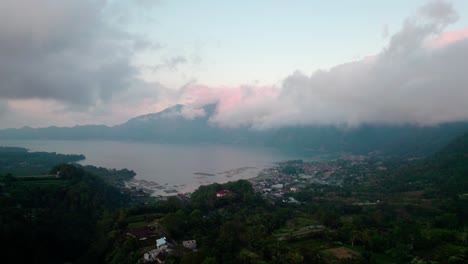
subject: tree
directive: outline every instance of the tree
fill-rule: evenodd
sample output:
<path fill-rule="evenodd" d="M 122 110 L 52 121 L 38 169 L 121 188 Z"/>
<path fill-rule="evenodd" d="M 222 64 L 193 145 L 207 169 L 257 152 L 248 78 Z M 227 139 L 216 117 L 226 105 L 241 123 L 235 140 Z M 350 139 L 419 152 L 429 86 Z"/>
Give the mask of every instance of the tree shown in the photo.
<path fill-rule="evenodd" d="M 216 264 L 218 263 L 215 257 L 206 257 L 202 263 L 203 264 Z"/>

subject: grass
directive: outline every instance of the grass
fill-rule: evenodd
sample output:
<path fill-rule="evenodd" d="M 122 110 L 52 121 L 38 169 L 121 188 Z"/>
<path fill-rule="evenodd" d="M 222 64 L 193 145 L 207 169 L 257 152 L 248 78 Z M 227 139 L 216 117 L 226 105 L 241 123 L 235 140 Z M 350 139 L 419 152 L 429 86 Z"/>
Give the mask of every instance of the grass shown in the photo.
<path fill-rule="evenodd" d="M 160 214 L 154 213 L 156 214 L 145 214 L 129 216 L 127 218 L 128 223 L 128 228 L 130 229 L 143 227 L 149 224 L 154 222 L 157 219 L 161 218 L 161 214 Z"/>
<path fill-rule="evenodd" d="M 322 241 L 315 239 L 307 239 L 305 240 L 297 241 L 290 243 L 291 246 L 298 249 L 319 249 L 324 248 L 324 244 Z"/>
<path fill-rule="evenodd" d="M 351 245 L 343 244 L 341 245 L 324 243 L 322 239 L 312 239 L 307 239 L 301 240 L 288 243 L 291 247 L 296 249 L 304 253 L 311 252 L 315 252 L 323 257 L 330 257 L 334 258 L 333 253 L 326 250 L 337 248 L 346 248 L 361 254 L 365 252 L 364 248 L 358 246 L 352 247 Z M 376 263 L 387 264 L 394 264 L 395 262 L 389 256 L 382 254 L 372 253 L 373 258 L 375 259 Z"/>
<path fill-rule="evenodd" d="M 148 225 L 148 222 L 133 222 L 128 224 L 128 228 L 131 229 L 140 228 L 145 226 Z"/>
<path fill-rule="evenodd" d="M 128 222 L 138 222 L 143 221 L 150 222 L 156 219 L 158 219 L 162 217 L 162 214 L 154 213 L 152 214 L 146 214 L 132 215 L 127 217 Z"/>
<path fill-rule="evenodd" d="M 384 254 L 380 254 L 373 252 L 372 251 L 372 255 L 375 259 L 376 263 L 383 264 L 395 264 L 396 262 L 392 260 L 393 259 Z M 359 246 L 352 247 L 351 245 L 344 245 L 344 247 L 346 247 L 360 253 L 361 255 L 364 251 L 365 253 L 365 249 Z"/>
<path fill-rule="evenodd" d="M 282 240 L 294 238 L 300 238 L 319 231 L 323 229 L 319 228 L 315 228 L 317 221 L 312 218 L 304 217 L 297 217 L 288 221 L 285 227 L 274 231 L 273 234 L 276 238 Z"/>
<path fill-rule="evenodd" d="M 317 221 L 316 220 L 309 217 L 297 217 L 290 220 L 289 220 L 287 225 L 290 227 L 298 228 L 307 226 L 316 225 L 317 225 Z"/>

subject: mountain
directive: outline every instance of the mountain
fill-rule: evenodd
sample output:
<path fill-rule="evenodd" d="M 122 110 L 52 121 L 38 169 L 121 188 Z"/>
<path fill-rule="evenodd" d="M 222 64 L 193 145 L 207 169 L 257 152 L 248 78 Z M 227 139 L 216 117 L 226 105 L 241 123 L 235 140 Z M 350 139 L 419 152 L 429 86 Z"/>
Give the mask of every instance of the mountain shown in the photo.
<path fill-rule="evenodd" d="M 111 134 L 112 128 L 107 126 L 101 125 L 83 125 L 85 126 L 63 127 L 58 127 L 54 126 L 43 128 L 37 128 L 25 127 L 17 129 L 8 129 L 0 130 L 0 139 L 39 139 L 62 140 L 75 140 L 98 139 L 104 139 Z"/>
<path fill-rule="evenodd" d="M 342 129 L 332 126 L 318 126 L 292 127 L 279 129 L 271 138 L 275 142 L 269 142 L 269 145 L 280 147 L 285 146 L 289 146 L 295 148 L 311 149 L 317 151 L 330 151 L 335 152 L 342 151 L 358 153 L 366 153 L 374 151 L 384 152 L 388 154 L 400 154 L 423 155 L 435 152 L 455 138 L 468 131 L 468 122 L 461 122 L 457 123 L 451 123 L 428 127 L 423 127 L 415 125 L 387 125 L 365 124 L 355 128 L 349 129 Z"/>
<path fill-rule="evenodd" d="M 428 168 L 426 177 L 432 178 L 435 183 L 447 194 L 462 193 L 468 193 L 468 131 L 465 134 L 457 138 L 439 151 L 428 160 Z"/>
<path fill-rule="evenodd" d="M 198 109 L 194 109 L 181 105 L 176 105 L 159 112 L 135 117 L 122 124 L 114 126 L 92 125 L 69 127 L 61 127 L 6 129 L 0 131 L 0 139 L 36 139 L 59 140 L 112 140 L 135 141 L 147 141 L 163 143 L 180 143 L 184 144 L 213 143 L 268 146 L 307 155 L 319 153 L 340 152 L 366 153 L 376 151 L 392 154 L 424 155 L 435 152 L 453 139 L 468 131 L 468 122 L 449 123 L 436 126 L 424 127 L 413 125 L 387 125 L 365 124 L 355 128 L 339 128 L 335 126 L 320 126 L 316 125 L 288 127 L 259 131 L 243 128 L 222 128 L 210 123 L 210 119 L 216 112 L 216 105 L 207 105 Z"/>
<path fill-rule="evenodd" d="M 173 143 L 206 142 L 218 142 L 222 140 L 223 136 L 222 130 L 214 126 L 210 126 L 208 122 L 209 118 L 215 113 L 216 105 L 209 105 L 199 109 L 204 115 L 187 119 L 184 115 L 184 105 L 176 105 L 160 112 L 145 115 L 133 118 L 125 123 L 113 127 L 113 136 L 119 139 L 142 141 L 153 141 Z"/>

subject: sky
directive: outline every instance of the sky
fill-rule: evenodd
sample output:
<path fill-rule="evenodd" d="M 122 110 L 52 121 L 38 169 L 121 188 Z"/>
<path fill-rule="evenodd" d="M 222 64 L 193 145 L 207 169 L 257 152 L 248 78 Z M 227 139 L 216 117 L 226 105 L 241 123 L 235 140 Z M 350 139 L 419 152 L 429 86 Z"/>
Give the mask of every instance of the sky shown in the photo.
<path fill-rule="evenodd" d="M 166 0 L 0 0 L 0 128 L 30 126 L 35 127 L 97 124 L 116 125 L 136 116 L 160 111 L 174 104 L 184 104 L 183 114 L 189 119 L 204 115 L 200 107 L 206 104 L 218 103 L 217 113 L 209 119 L 211 124 L 223 127 L 247 127 L 255 129 L 267 129 L 293 125 L 328 124 L 351 127 L 366 123 L 434 125 L 442 123 L 468 120 L 468 77 L 466 73 L 468 53 L 468 1 L 459 0 L 449 1 L 406 0 L 384 1 L 241 0 L 237 1 L 202 0 L 198 1 Z"/>

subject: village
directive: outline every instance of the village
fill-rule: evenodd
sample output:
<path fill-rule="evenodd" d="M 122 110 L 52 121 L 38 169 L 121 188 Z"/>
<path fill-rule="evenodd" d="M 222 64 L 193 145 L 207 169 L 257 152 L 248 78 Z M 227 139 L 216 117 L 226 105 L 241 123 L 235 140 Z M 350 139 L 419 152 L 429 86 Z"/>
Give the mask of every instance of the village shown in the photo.
<path fill-rule="evenodd" d="M 260 172 L 258 176 L 249 180 L 252 184 L 256 192 L 261 194 L 265 198 L 271 201 L 279 200 L 290 203 L 299 203 L 288 194 L 295 193 L 313 184 L 322 185 L 343 186 L 343 184 L 358 183 L 372 176 L 375 170 L 386 170 L 386 167 L 382 166 L 382 162 L 383 158 L 375 155 L 364 156 L 362 155 L 343 155 L 340 159 L 324 161 L 319 161 L 305 162 L 301 160 L 295 160 L 280 162 L 277 166 L 265 169 Z"/>
<path fill-rule="evenodd" d="M 160 219 L 155 215 L 140 215 L 133 219 L 130 216 L 126 235 L 132 237 L 138 240 L 140 247 L 144 251 L 138 263 L 165 263 L 166 258 L 171 255 L 180 256 L 192 252 L 197 252 L 197 240 L 184 240 L 179 243 L 170 237 L 160 224 Z M 231 197 L 236 195 L 233 191 L 224 189 L 217 192 L 213 198 L 220 200 Z M 190 199 L 190 193 L 185 194 L 178 194 L 175 196 L 180 202 L 188 203 Z"/>
<path fill-rule="evenodd" d="M 280 201 L 285 203 L 296 204 L 301 203 L 295 199 L 291 195 L 304 189 L 313 184 L 322 185 L 340 186 L 345 183 L 362 181 L 372 175 L 375 170 L 383 170 L 387 169 L 382 165 L 382 159 L 375 156 L 353 156 L 349 155 L 337 160 L 305 162 L 301 160 L 295 160 L 280 162 L 274 167 L 267 168 L 261 171 L 258 176 L 248 180 L 252 185 L 255 192 L 259 194 L 264 198 L 272 202 Z M 163 230 L 158 219 L 144 225 L 128 229 L 127 235 L 137 238 L 145 249 L 143 255 L 141 256 L 140 263 L 163 263 L 168 256 L 173 255 L 179 256 L 191 252 L 197 252 L 197 241 L 193 239 L 178 242 L 170 238 L 169 234 Z M 229 189 L 223 189 L 216 192 L 216 195 L 210 199 L 216 200 L 220 200 L 231 197 L 237 194 Z M 179 193 L 174 196 L 181 202 L 189 203 L 191 197 L 191 193 Z M 322 225 L 305 226 L 307 232 L 314 232 L 324 229 Z M 367 201 L 358 205 L 372 205 L 376 203 Z M 305 232 L 303 229 L 296 232 Z M 278 239 L 284 239 L 280 235 Z"/>

